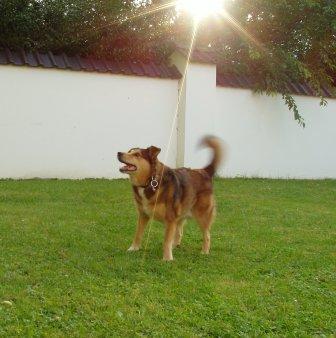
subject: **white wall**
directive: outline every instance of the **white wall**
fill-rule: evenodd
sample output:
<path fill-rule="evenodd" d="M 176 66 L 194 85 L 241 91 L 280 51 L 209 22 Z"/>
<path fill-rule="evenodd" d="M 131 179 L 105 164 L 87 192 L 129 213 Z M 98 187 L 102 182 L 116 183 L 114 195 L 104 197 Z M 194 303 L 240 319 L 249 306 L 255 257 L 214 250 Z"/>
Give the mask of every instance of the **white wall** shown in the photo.
<path fill-rule="evenodd" d="M 227 154 L 225 163 L 219 171 L 219 175 L 233 177 L 237 176 L 256 177 L 289 178 L 336 178 L 336 99 L 329 99 L 327 107 L 320 107 L 318 98 L 303 96 L 295 96 L 300 112 L 306 123 L 305 129 L 299 126 L 285 104 L 280 95 L 275 97 L 255 94 L 250 90 L 216 87 L 216 66 L 202 63 L 191 63 L 188 68 L 185 84 L 185 96 L 184 111 L 180 112 L 182 119 L 180 126 L 184 131 L 184 166 L 195 168 L 203 167 L 210 161 L 210 152 L 206 150 L 200 150 L 197 146 L 201 138 L 207 134 L 213 134 L 220 137 L 225 141 Z M 171 59 L 180 69 L 184 59 L 176 52 Z"/>
<path fill-rule="evenodd" d="M 301 115 L 305 118 L 306 128 L 301 128 L 293 118 L 293 113 L 288 110 L 280 96 L 274 97 L 260 96 L 247 90 L 217 87 L 217 104 L 216 123 L 214 132 L 225 140 L 228 146 L 227 162 L 219 174 L 226 176 L 252 176 L 280 178 L 336 178 L 336 99 L 329 99 L 327 107 L 320 107 L 318 98 L 302 96 L 295 96 Z"/>
<path fill-rule="evenodd" d="M 196 168 L 203 167 L 209 160 L 209 152 L 199 147 L 200 139 L 206 135 L 214 133 L 216 112 L 217 107 L 216 102 L 216 65 L 197 63 L 188 63 L 183 89 L 183 95 L 180 101 L 179 117 L 178 122 L 178 146 L 179 144 L 177 164 L 186 166 Z M 172 60 L 182 74 L 185 74 L 186 59 L 181 57 L 180 53 L 173 53 Z M 180 80 L 180 91 L 182 84 L 183 80 Z"/>
<path fill-rule="evenodd" d="M 249 90 L 216 87 L 216 66 L 191 62 L 188 68 L 185 86 L 181 93 L 181 99 L 177 125 L 172 125 L 177 107 L 179 81 L 107 74 L 66 71 L 10 66 L 0 66 L 0 178 L 58 177 L 63 178 L 106 177 L 110 178 L 123 177 L 118 170 L 120 165 L 116 158 L 117 151 L 127 151 L 130 147 L 155 145 L 162 148 L 161 160 L 165 159 L 169 137 L 172 129 L 173 133 L 167 164 L 174 167 L 177 162 L 188 167 L 199 168 L 205 166 L 209 160 L 210 152 L 196 147 L 205 134 L 216 134 L 226 142 L 228 151 L 226 163 L 218 173 L 223 176 L 236 176 L 284 178 L 336 178 L 336 99 L 330 100 L 327 107 L 319 107 L 319 98 L 305 97 L 296 97 L 300 111 L 306 121 L 306 128 L 302 129 L 296 122 L 281 98 L 256 95 Z M 183 70 L 183 58 L 175 57 L 176 64 Z"/>
<path fill-rule="evenodd" d="M 125 151 L 134 146 L 145 147 L 153 144 L 162 148 L 164 154 L 176 105 L 179 81 L 116 75 L 9 66 L 0 66 L 0 178 L 23 178 L 40 177 L 45 178 L 122 177 L 118 170 L 119 164 L 116 158 L 117 151 Z M 173 139 L 168 158 L 168 164 L 175 165 L 176 153 L 176 132 L 174 131 Z"/>
<path fill-rule="evenodd" d="M 200 139 L 206 135 L 212 134 L 215 127 L 216 99 L 216 65 L 211 65 L 194 63 L 189 66 L 188 77 L 186 83 L 186 108 L 185 115 L 186 119 L 185 126 L 185 166 L 196 167 L 196 168 L 203 167 L 206 162 L 208 162 L 208 152 L 199 147 Z"/>

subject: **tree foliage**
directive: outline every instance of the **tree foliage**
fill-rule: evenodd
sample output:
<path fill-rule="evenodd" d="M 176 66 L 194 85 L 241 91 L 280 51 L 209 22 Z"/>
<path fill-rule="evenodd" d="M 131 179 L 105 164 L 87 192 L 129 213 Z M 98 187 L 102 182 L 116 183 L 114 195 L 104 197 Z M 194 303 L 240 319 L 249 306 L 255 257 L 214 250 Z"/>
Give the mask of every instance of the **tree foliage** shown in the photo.
<path fill-rule="evenodd" d="M 247 75 L 255 80 L 254 89 L 269 94 L 280 92 L 289 108 L 293 110 L 295 119 L 302 125 L 304 124 L 287 84 L 291 82 L 308 82 L 321 98 L 321 104 L 326 104 L 321 91 L 322 86 L 334 89 L 336 69 L 336 0 L 302 0 L 298 1 L 280 0 L 225 0 L 226 15 L 202 21 L 198 26 L 196 44 L 198 48 L 204 48 L 218 55 L 220 71 Z M 189 45 L 194 22 L 190 17 L 176 13 L 174 6 L 164 7 L 169 1 L 155 0 L 5 0 L 0 2 L 0 44 L 13 48 L 20 48 L 72 52 L 114 58 L 167 58 L 175 43 Z"/>
<path fill-rule="evenodd" d="M 288 107 L 294 111 L 295 120 L 304 125 L 294 101 L 287 86 L 288 82 L 304 82 L 309 83 L 321 98 L 321 105 L 326 104 L 320 87 L 325 86 L 332 89 L 335 85 L 336 63 L 336 2 L 331 0 L 302 0 L 298 1 L 254 0 L 233 0 L 230 4 L 229 11 L 243 29 L 248 32 L 248 36 L 240 32 L 238 39 L 232 27 L 218 34 L 216 44 L 222 54 L 223 59 L 230 60 L 229 67 L 232 62 L 237 66 L 233 69 L 250 75 L 256 79 L 256 89 L 269 93 L 278 92 L 282 93 Z"/>

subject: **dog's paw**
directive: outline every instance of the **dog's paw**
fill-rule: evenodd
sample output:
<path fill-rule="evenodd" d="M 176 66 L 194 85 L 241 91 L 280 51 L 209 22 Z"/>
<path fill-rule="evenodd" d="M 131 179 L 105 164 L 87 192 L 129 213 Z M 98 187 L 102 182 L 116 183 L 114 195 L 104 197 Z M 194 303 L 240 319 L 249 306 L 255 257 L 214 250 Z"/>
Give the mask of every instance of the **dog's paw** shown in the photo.
<path fill-rule="evenodd" d="M 128 250 L 126 251 L 130 252 L 139 251 L 140 249 L 140 247 L 132 245 L 128 248 Z"/>

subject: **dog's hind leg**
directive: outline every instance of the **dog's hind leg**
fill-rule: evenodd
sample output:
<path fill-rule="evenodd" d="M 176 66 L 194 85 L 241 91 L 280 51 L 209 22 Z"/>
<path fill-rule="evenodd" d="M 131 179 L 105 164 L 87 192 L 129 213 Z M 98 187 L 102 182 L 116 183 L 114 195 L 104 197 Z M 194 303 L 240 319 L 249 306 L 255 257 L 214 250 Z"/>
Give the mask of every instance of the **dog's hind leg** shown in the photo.
<path fill-rule="evenodd" d="M 211 227 L 215 214 L 215 207 L 214 200 L 212 194 L 207 196 L 203 196 L 199 198 L 194 207 L 192 212 L 202 231 L 203 235 L 202 254 L 209 254 L 211 241 L 210 231 Z"/>
<path fill-rule="evenodd" d="M 180 220 L 182 221 L 179 221 L 176 228 L 174 240 L 173 245 L 173 247 L 177 247 L 181 245 L 181 242 L 183 234 L 183 230 L 185 222 L 185 220 Z"/>
<path fill-rule="evenodd" d="M 211 239 L 210 232 L 210 225 L 206 225 L 208 226 L 202 226 L 203 235 L 203 239 L 202 250 L 201 252 L 204 254 L 209 254 L 210 248 Z"/>
<path fill-rule="evenodd" d="M 135 236 L 133 240 L 132 244 L 128 250 L 129 251 L 138 251 L 140 248 L 141 243 L 144 231 L 149 220 L 149 217 L 146 215 L 142 213 L 139 213 L 138 222 L 136 231 Z"/>
<path fill-rule="evenodd" d="M 205 254 L 209 254 L 211 241 L 210 231 L 213 219 L 213 212 L 209 212 L 209 214 L 198 221 L 200 225 L 203 235 L 202 253 Z"/>

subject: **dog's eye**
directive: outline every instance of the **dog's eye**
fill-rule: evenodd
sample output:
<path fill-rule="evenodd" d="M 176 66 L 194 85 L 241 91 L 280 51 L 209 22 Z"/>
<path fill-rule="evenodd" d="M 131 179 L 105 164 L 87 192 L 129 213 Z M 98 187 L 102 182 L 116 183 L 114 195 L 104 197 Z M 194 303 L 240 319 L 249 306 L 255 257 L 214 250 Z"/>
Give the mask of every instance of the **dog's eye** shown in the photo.
<path fill-rule="evenodd" d="M 137 153 L 134 155 L 138 158 L 141 156 L 139 155 L 141 154 Z"/>

